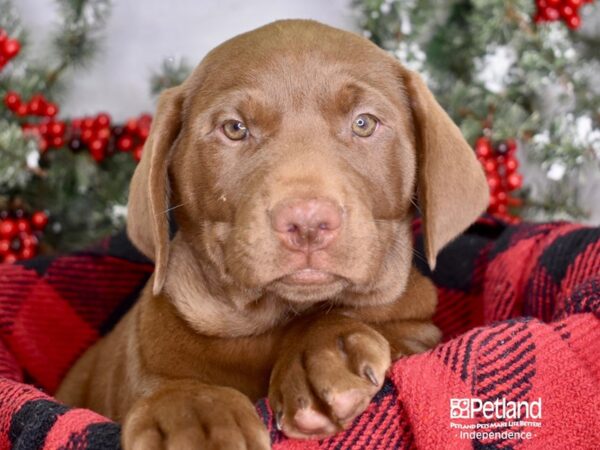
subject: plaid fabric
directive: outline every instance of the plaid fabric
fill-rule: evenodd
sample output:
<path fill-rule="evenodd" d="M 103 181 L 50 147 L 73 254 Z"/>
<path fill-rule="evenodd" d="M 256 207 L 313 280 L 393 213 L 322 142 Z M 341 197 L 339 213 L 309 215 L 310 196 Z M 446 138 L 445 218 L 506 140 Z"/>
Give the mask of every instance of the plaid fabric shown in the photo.
<path fill-rule="evenodd" d="M 384 386 L 367 409 L 347 431 L 321 441 L 292 441 L 278 433 L 267 401 L 259 401 L 257 409 L 271 433 L 274 449 L 377 449 L 440 448 L 515 449 L 519 448 L 570 449 L 600 448 L 600 430 L 597 417 L 600 406 L 600 229 L 565 223 L 505 225 L 485 218 L 448 246 L 439 256 L 437 270 L 431 275 L 417 250 L 416 265 L 438 285 L 440 303 L 434 319 L 444 333 L 444 342 L 428 353 L 404 358 L 395 363 Z M 135 300 L 153 268 L 121 235 L 109 240 L 93 251 L 51 258 L 41 258 L 15 265 L 0 265 L 0 448 L 31 449 L 118 449 L 120 426 L 89 410 L 65 407 L 50 397 L 71 364 L 89 345 L 108 332 Z M 469 399 L 518 401 L 543 399 L 542 427 L 513 422 L 507 431 L 532 431 L 531 440 L 506 436 L 495 439 L 484 437 L 461 438 L 451 422 L 484 427 L 489 420 L 479 413 L 470 419 L 450 420 L 450 399 Z M 415 226 L 417 249 L 422 248 L 418 222 Z"/>

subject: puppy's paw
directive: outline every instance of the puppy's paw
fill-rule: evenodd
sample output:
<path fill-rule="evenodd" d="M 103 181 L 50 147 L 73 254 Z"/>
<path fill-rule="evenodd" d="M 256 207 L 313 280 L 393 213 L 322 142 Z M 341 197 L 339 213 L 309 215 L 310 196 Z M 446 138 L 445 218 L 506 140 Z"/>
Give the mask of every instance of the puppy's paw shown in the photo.
<path fill-rule="evenodd" d="M 349 426 L 355 418 L 365 410 L 373 397 L 382 386 L 385 374 L 391 363 L 389 344 L 383 336 L 368 326 L 359 323 L 341 330 L 334 327 L 330 330 L 322 328 L 315 334 L 307 336 L 276 363 L 272 374 L 269 392 L 269 399 L 276 416 L 278 426 L 288 437 L 299 438 L 323 438 Z"/>
<path fill-rule="evenodd" d="M 238 391 L 228 388 L 199 385 L 182 387 L 172 386 L 159 390 L 154 394 L 137 402 L 128 413 L 123 425 L 122 442 L 125 450 L 202 449 L 213 450 L 270 450 L 270 440 L 267 430 L 259 418 L 250 400 Z"/>

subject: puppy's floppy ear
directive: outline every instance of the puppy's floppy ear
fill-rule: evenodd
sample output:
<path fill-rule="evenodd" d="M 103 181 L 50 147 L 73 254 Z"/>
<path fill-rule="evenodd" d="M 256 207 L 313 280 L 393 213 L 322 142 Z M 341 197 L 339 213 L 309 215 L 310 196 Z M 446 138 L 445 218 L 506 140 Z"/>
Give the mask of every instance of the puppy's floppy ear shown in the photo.
<path fill-rule="evenodd" d="M 417 171 L 417 191 L 422 214 L 426 256 L 430 267 L 433 270 L 438 252 L 450 241 L 467 228 L 487 207 L 489 200 L 489 189 L 482 168 L 473 151 L 463 137 L 460 130 L 438 103 L 419 75 L 402 68 L 402 76 L 409 98 L 412 110 L 416 137 L 418 166 Z"/>
<path fill-rule="evenodd" d="M 168 175 L 167 171 L 169 163 L 170 150 L 181 129 L 183 94 L 180 86 L 164 90 L 159 99 L 156 112 L 149 135 L 145 143 L 141 159 L 135 171 L 131 181 L 128 202 L 127 232 L 130 239 L 143 254 L 155 261 L 155 267 L 153 292 L 156 296 L 162 289 L 165 279 L 169 253 L 169 243 L 168 202 L 169 196 Z"/>

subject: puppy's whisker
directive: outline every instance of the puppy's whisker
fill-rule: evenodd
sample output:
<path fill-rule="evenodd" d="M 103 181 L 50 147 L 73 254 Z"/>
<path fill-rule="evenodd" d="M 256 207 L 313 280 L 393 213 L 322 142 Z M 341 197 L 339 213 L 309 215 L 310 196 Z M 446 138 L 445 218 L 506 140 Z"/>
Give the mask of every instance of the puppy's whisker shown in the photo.
<path fill-rule="evenodd" d="M 187 203 L 185 202 L 179 204 L 168 208 L 160 213 L 161 214 L 167 214 L 172 211 L 185 205 Z"/>
<path fill-rule="evenodd" d="M 410 198 L 410 203 L 414 206 L 416 211 L 422 216 L 423 216 L 421 209 L 417 202 L 415 201 L 413 197 Z"/>

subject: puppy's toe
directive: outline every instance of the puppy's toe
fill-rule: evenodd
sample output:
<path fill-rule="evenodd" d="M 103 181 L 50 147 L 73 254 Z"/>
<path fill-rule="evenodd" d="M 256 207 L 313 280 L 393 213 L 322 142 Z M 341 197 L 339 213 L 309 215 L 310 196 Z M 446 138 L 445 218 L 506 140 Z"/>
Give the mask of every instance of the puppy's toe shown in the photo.
<path fill-rule="evenodd" d="M 344 427 L 358 415 L 366 409 L 373 395 L 365 389 L 356 388 L 355 389 L 351 389 L 339 393 L 332 398 L 329 403 L 332 414 L 339 423 Z"/>
<path fill-rule="evenodd" d="M 327 435 L 335 432 L 337 428 L 326 415 L 323 414 L 310 407 L 297 410 L 293 417 L 290 427 L 285 427 L 285 421 L 283 426 L 291 432 L 290 428 L 294 428 L 303 434 L 308 436 L 317 435 Z"/>

